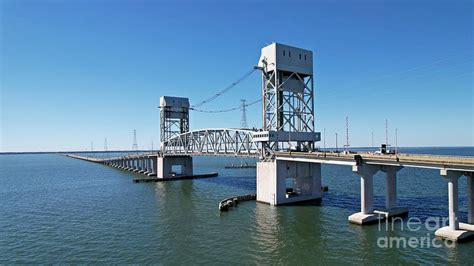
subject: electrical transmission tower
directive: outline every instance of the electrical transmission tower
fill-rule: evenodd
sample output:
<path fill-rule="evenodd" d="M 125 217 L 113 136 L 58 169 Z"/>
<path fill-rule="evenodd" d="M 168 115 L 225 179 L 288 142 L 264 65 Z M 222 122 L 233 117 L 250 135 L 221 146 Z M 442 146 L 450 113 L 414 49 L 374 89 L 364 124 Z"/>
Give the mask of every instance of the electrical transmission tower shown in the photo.
<path fill-rule="evenodd" d="M 246 112 L 247 112 L 246 108 L 247 106 L 246 101 L 245 99 L 241 99 L 241 109 L 242 113 L 241 120 L 241 128 L 248 128 L 247 117 Z"/>
<path fill-rule="evenodd" d="M 133 134 L 134 132 L 133 141 L 132 150 L 134 151 L 138 151 L 138 147 L 136 133 L 136 129 L 134 129 Z"/>
<path fill-rule="evenodd" d="M 104 151 L 105 153 L 104 155 L 106 158 L 108 151 L 107 138 L 105 138 L 104 143 Z"/>
<path fill-rule="evenodd" d="M 107 152 L 108 152 L 107 138 L 105 138 L 104 145 L 104 151 Z"/>
<path fill-rule="evenodd" d="M 344 145 L 345 149 L 345 153 L 348 153 L 349 151 L 349 127 L 348 116 L 346 116 L 346 145 Z"/>

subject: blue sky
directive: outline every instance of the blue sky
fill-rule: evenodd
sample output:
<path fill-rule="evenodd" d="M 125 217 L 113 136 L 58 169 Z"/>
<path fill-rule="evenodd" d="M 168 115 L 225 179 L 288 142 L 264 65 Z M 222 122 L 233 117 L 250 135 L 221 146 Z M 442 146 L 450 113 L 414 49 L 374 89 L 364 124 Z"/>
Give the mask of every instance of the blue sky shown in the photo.
<path fill-rule="evenodd" d="M 1 151 L 88 150 L 93 140 L 95 150 L 104 148 L 104 138 L 108 139 L 109 149 L 130 149 L 133 141 L 133 128 L 137 130 L 138 145 L 143 149 L 159 143 L 159 99 L 160 95 L 187 96 L 192 103 L 197 103 L 225 87 L 257 64 L 261 48 L 274 41 L 313 50 L 314 54 L 316 127 L 319 132 L 326 128 L 327 146 L 334 146 L 334 133 L 339 132 L 341 144 L 345 133 L 345 116 L 350 116 L 350 145 L 355 146 L 370 146 L 372 130 L 377 144 L 384 141 L 385 117 L 389 120 L 390 142 L 394 142 L 394 129 L 398 128 L 398 146 L 474 146 L 473 39 L 473 1 L 229 1 L 225 3 L 218 1 L 28 1 L 0 0 Z M 241 99 L 252 101 L 260 97 L 260 75 L 255 74 L 211 104 L 202 106 L 202 109 L 224 109 L 238 105 Z M 240 126 L 240 111 L 221 114 L 191 113 L 191 129 Z M 261 108 L 259 104 L 249 107 L 248 118 L 250 126 L 261 127 Z"/>

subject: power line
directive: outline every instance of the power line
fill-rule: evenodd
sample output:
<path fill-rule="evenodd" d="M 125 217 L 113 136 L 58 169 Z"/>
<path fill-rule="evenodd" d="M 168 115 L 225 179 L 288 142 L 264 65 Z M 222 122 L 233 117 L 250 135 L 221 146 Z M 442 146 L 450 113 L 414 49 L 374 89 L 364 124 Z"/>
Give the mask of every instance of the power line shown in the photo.
<path fill-rule="evenodd" d="M 254 72 L 259 68 L 252 68 L 251 70 L 246 73 L 234 82 L 222 90 L 215 94 L 211 97 L 204 100 L 192 106 L 193 107 L 199 107 L 210 102 L 214 100 L 220 96 L 227 92 L 234 87 L 251 75 Z"/>
<path fill-rule="evenodd" d="M 231 109 L 215 110 L 203 110 L 192 108 L 188 109 L 190 110 L 198 112 L 207 113 L 220 113 L 229 112 L 241 109 L 242 107 L 242 105 L 237 106 L 239 107 L 229 108 Z M 245 105 L 246 107 L 251 106 L 257 103 L 262 101 L 263 100 L 259 99 L 255 101 Z"/>

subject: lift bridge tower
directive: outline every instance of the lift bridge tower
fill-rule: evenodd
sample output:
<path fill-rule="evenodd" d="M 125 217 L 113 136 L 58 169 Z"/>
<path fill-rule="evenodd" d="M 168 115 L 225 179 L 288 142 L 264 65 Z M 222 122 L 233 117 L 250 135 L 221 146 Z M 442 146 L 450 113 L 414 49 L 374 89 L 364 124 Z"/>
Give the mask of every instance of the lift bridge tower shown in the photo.
<path fill-rule="evenodd" d="M 320 141 L 320 133 L 314 131 L 314 109 L 313 86 L 313 60 L 312 51 L 277 43 L 273 43 L 263 48 L 261 54 L 258 66 L 262 71 L 262 111 L 263 131 L 255 135 L 254 140 L 262 143 L 267 152 L 287 150 L 305 151 L 314 150 L 314 142 Z"/>
<path fill-rule="evenodd" d="M 273 151 L 313 151 L 315 142 L 320 140 L 320 132 L 315 132 L 314 123 L 313 68 L 313 57 L 311 51 L 277 43 L 273 43 L 262 49 L 258 67 L 262 72 L 262 83 L 263 131 L 254 133 L 253 137 L 254 141 L 260 142 L 264 159 L 257 163 L 257 201 L 278 205 L 306 201 L 316 201 L 321 199 L 321 165 L 315 163 L 279 160 L 274 159 L 272 155 Z"/>
<path fill-rule="evenodd" d="M 162 151 L 166 150 L 165 143 L 166 141 L 178 135 L 189 131 L 189 110 L 190 106 L 188 98 L 175 97 L 165 96 L 161 96 L 160 99 L 160 130 L 161 144 L 160 146 Z"/>
<path fill-rule="evenodd" d="M 162 96 L 160 99 L 160 126 L 161 132 L 160 152 L 164 155 L 168 148 L 165 142 L 172 138 L 189 131 L 189 110 L 190 106 L 188 98 Z M 157 158 L 157 178 L 168 178 L 172 175 L 193 175 L 193 164 L 191 156 L 161 156 Z"/>

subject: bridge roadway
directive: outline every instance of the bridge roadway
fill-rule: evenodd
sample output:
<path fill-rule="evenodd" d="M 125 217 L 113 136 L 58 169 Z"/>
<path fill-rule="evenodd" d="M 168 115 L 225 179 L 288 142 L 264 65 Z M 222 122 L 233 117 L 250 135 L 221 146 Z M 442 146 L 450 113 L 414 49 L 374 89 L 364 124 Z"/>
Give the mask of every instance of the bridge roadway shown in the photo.
<path fill-rule="evenodd" d="M 276 160 L 281 160 L 330 164 L 354 166 L 359 165 L 354 156 L 360 155 L 363 163 L 369 165 L 381 165 L 403 167 L 427 168 L 434 169 L 444 169 L 452 171 L 459 171 L 474 172 L 474 157 L 462 156 L 431 155 L 402 153 L 396 154 L 377 154 L 368 152 L 358 153 L 348 153 L 350 154 L 331 152 L 275 152 L 274 155 Z"/>
<path fill-rule="evenodd" d="M 377 154 L 368 152 L 358 153 L 351 152 L 350 154 L 331 152 L 274 152 L 274 159 L 279 160 L 294 161 L 316 163 L 355 166 L 359 163 L 354 159 L 357 155 L 361 156 L 362 162 L 368 165 L 382 165 L 404 167 L 426 168 L 433 169 L 444 169 L 452 171 L 457 171 L 474 172 L 474 157 L 464 156 L 431 155 L 423 154 L 410 154 L 406 153 L 392 154 Z M 162 153 L 157 152 L 151 153 L 130 154 L 125 156 L 119 156 L 108 158 L 100 158 L 68 154 L 66 156 L 70 157 L 98 163 L 108 164 L 115 161 L 126 160 L 137 160 L 145 158 L 158 157 L 162 157 Z M 202 155 L 211 156 L 230 156 L 229 154 L 211 153 L 197 153 L 189 153 L 186 155 L 194 155 L 198 156 Z"/>

